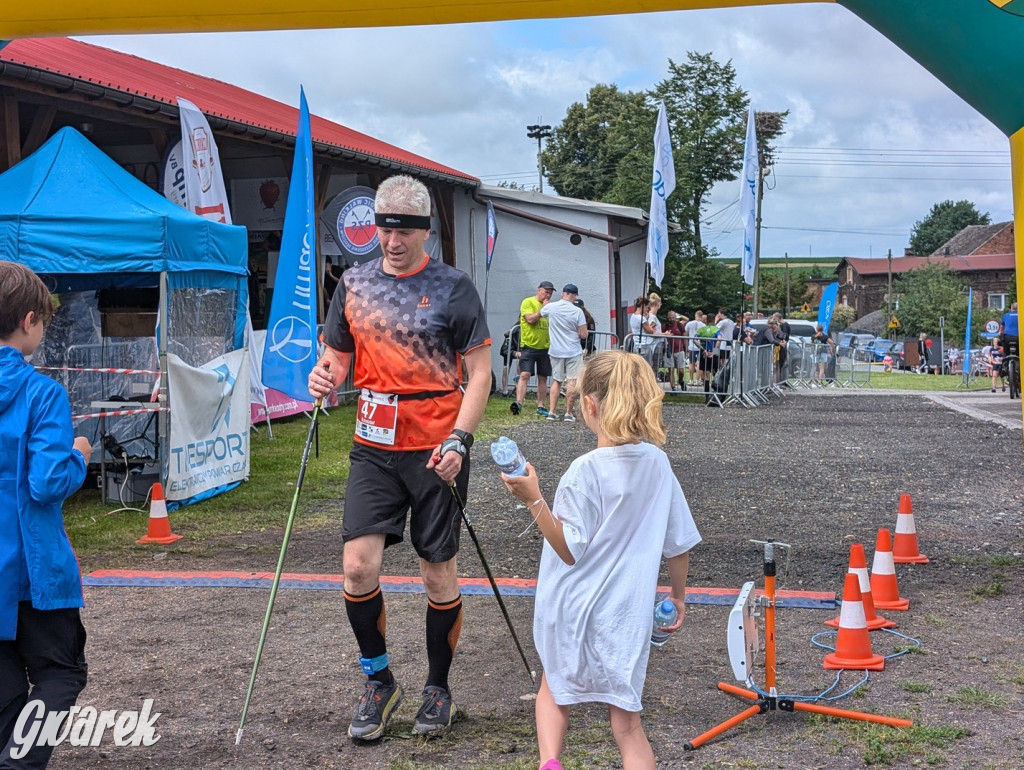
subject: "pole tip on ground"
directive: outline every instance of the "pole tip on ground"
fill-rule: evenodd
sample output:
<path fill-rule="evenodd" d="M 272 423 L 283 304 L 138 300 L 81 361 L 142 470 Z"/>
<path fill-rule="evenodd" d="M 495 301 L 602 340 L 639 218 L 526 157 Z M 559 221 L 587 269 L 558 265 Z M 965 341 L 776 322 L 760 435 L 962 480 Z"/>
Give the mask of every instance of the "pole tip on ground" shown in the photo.
<path fill-rule="evenodd" d="M 239 745 L 242 737 L 243 729 L 244 728 L 239 728 L 236 733 L 235 746 Z"/>

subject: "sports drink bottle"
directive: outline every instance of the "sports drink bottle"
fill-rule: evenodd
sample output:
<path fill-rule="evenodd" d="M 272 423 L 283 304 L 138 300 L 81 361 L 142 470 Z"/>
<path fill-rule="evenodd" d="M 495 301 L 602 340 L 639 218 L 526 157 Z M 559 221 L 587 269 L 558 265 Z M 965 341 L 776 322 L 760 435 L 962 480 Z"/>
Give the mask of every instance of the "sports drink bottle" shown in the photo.
<path fill-rule="evenodd" d="M 656 603 L 653 614 L 654 620 L 651 638 L 651 645 L 658 647 L 663 646 L 668 639 L 670 633 L 659 630 L 659 627 L 672 625 L 676 620 L 678 616 L 674 603 L 667 599 Z"/>

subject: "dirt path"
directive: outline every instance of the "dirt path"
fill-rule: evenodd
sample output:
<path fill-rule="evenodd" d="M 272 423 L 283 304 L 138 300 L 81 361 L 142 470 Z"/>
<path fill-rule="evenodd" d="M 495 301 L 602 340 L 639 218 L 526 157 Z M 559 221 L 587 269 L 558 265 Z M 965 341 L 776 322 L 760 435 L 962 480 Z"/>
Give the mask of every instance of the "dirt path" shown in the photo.
<path fill-rule="evenodd" d="M 872 762 L 898 767 L 920 766 L 1015 768 L 1024 766 L 1024 742 L 1020 736 L 1024 659 L 1019 640 L 1024 614 L 1024 501 L 1020 432 L 978 421 L 918 397 L 860 394 L 824 399 L 793 395 L 757 410 L 668 407 L 671 456 L 704 539 L 692 556 L 691 585 L 735 588 L 762 575 L 760 551 L 748 540 L 772 538 L 793 544 L 789 559 L 780 559 L 780 588 L 840 592 L 851 541 L 865 542 L 869 560 L 878 527 L 894 527 L 899 494 L 912 494 L 919 541 L 932 564 L 897 567 L 901 594 L 911 599 L 910 611 L 890 614 L 904 633 L 921 640 L 921 652 L 892 659 L 860 692 L 833 705 L 913 718 L 918 729 L 900 732 L 852 722 L 777 712 L 756 717 L 696 752 L 684 752 L 683 743 L 749 705 L 715 690 L 718 680 L 731 681 L 725 642 L 726 605 L 690 605 L 684 630 L 652 655 L 645 696 L 645 724 L 661 766 L 854 768 Z M 529 682 L 492 596 L 469 596 L 451 687 L 465 717 L 447 737 L 427 743 L 408 736 L 426 666 L 422 637 L 424 601 L 420 594 L 387 594 L 390 649 L 408 699 L 379 746 L 354 746 L 344 735 L 362 679 L 340 592 L 281 590 L 242 744 L 235 748 L 234 739 L 267 600 L 266 590 L 233 588 L 100 588 L 87 588 L 90 683 L 78 702 L 99 709 L 138 708 L 144 698 L 153 698 L 160 740 L 151 747 L 58 747 L 50 768 L 380 768 L 447 767 L 529 770 L 537 766 Z M 478 450 L 469 510 L 495 574 L 502 577 L 534 577 L 541 543 L 535 530 L 519 537 L 527 522 Z M 783 693 L 818 693 L 834 681 L 821 665 L 824 652 L 809 641 L 836 611 L 785 609 L 778 612 L 778 680 Z M 210 542 L 154 560 L 154 551 L 140 549 L 123 567 L 162 570 L 274 570 L 280 531 Z M 585 426 L 519 419 L 513 434 L 537 468 L 549 495 L 569 460 L 593 445 Z M 574 712 L 565 767 L 617 767 L 618 757 L 600 707 Z M 292 572 L 340 572 L 340 548 L 333 529 L 295 532 L 286 569 Z M 532 598 L 515 596 L 505 599 L 532 662 Z M 386 556 L 385 574 L 415 574 L 409 547 L 398 547 Z M 465 537 L 459 573 L 483 576 L 471 544 Z M 905 641 L 877 632 L 871 636 L 876 653 L 890 654 Z M 838 690 L 854 685 L 861 675 L 849 672 Z M 765 681 L 760 660 L 754 681 Z"/>

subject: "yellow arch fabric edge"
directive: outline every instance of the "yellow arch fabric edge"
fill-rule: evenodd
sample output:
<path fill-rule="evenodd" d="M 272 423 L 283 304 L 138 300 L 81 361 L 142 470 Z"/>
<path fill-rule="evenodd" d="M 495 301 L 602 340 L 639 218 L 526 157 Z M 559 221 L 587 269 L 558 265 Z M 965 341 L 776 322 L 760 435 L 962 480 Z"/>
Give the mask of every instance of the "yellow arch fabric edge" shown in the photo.
<path fill-rule="evenodd" d="M 1024 291 L 1024 127 L 1010 136 L 1011 168 L 1011 180 L 1013 193 L 1016 291 L 1018 305 Z M 1022 418 L 1024 418 L 1024 399 L 1021 400 Z"/>
<path fill-rule="evenodd" d="M 382 0 L 370 4 L 362 0 L 296 0 L 290 4 L 273 0 L 179 0 L 173 4 L 141 3 L 136 0 L 51 0 L 41 3 L 11 1 L 0 4 L 0 39 L 69 35 L 235 31 L 422 25 L 535 18 L 577 17 L 618 14 L 816 2 L 823 0 L 445 0 Z"/>

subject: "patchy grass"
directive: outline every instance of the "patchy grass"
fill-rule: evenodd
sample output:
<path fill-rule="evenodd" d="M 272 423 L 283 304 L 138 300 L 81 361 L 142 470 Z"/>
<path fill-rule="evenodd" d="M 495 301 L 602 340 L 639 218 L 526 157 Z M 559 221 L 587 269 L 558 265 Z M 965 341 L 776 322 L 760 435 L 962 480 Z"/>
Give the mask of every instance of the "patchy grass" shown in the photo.
<path fill-rule="evenodd" d="M 902 759 L 919 758 L 928 764 L 941 764 L 945 762 L 943 751 L 950 749 L 955 741 L 970 736 L 971 732 L 968 728 L 948 726 L 926 726 L 914 725 L 909 727 L 897 728 L 879 724 L 859 722 L 855 724 L 846 723 L 841 725 L 848 738 L 848 746 L 856 746 L 865 765 L 891 765 Z"/>
<path fill-rule="evenodd" d="M 191 553 L 202 549 L 203 542 L 215 537 L 284 527 L 295 496 L 295 488 L 310 424 L 306 415 L 298 415 L 273 422 L 273 441 L 268 438 L 265 426 L 250 436 L 250 480 L 221 495 L 171 512 L 172 531 L 186 536 Z M 66 530 L 84 568 L 91 569 L 117 565 L 124 554 L 149 548 L 134 541 L 146 533 L 148 525 L 148 504 L 133 504 L 140 510 L 111 513 L 121 505 L 102 502 L 99 489 L 82 489 L 66 501 L 64 508 Z M 348 472 L 348 454 L 351 449 L 355 407 L 351 404 L 334 407 L 321 417 L 319 432 L 319 456 L 311 450 L 296 511 L 295 528 L 320 526 L 337 517 L 338 503 L 344 496 Z M 478 446 L 474 458 L 477 462 L 489 462 L 487 445 L 507 428 L 512 419 L 508 411 L 508 399 L 491 398 L 477 434 Z M 162 549 L 175 553 L 175 546 Z"/>
<path fill-rule="evenodd" d="M 951 561 L 955 564 L 967 566 L 979 566 L 995 568 L 1005 568 L 1024 567 L 1024 557 L 1007 554 L 998 554 L 994 555 L 987 555 L 963 557 L 964 556 L 954 556 Z"/>
<path fill-rule="evenodd" d="M 993 598 L 1001 596 L 1005 593 L 1005 588 L 1002 582 L 998 580 L 986 583 L 975 586 L 971 589 L 971 593 L 974 597 L 981 598 Z"/>
<path fill-rule="evenodd" d="M 896 372 L 886 373 L 882 371 L 879 363 L 877 370 L 873 367 L 870 376 L 870 384 L 873 389 L 895 390 L 955 391 L 961 389 L 962 375 L 922 375 L 904 372 Z M 990 389 L 990 382 L 981 378 L 976 378 L 970 390 L 982 391 Z"/>
<path fill-rule="evenodd" d="M 947 696 L 946 700 L 959 706 L 970 707 L 981 707 L 995 709 L 1000 709 L 1009 705 L 1010 701 L 1006 696 L 988 691 L 975 685 L 969 685 L 958 688 L 952 695 Z"/>
<path fill-rule="evenodd" d="M 935 687 L 931 684 L 914 680 L 904 680 L 897 685 L 905 691 L 913 693 L 931 693 Z"/>

